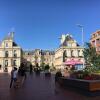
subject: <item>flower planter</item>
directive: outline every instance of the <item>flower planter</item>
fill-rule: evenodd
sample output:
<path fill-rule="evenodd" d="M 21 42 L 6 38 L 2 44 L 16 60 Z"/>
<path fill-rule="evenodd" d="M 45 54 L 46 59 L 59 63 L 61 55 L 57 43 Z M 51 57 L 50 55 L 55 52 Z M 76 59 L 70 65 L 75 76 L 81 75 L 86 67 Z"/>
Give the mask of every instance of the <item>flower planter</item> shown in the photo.
<path fill-rule="evenodd" d="M 89 95 L 87 96 L 94 96 L 99 95 L 100 97 L 100 80 L 88 80 L 78 79 L 68 78 L 60 77 L 58 81 L 59 84 L 64 87 L 69 87 L 79 90 L 84 93 L 87 94 Z"/>

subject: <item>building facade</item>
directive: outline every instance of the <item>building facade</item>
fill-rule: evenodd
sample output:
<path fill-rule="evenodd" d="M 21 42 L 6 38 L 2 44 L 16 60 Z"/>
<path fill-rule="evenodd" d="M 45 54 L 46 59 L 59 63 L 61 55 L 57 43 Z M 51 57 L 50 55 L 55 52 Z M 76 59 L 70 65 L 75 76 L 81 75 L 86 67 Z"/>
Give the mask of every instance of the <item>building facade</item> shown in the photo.
<path fill-rule="evenodd" d="M 91 37 L 90 42 L 92 45 L 93 46 L 95 47 L 98 54 L 100 54 L 100 30 L 95 32 L 94 32 Z"/>
<path fill-rule="evenodd" d="M 64 63 L 65 61 L 72 60 L 77 60 L 83 62 L 84 62 L 83 53 L 84 48 L 78 45 L 78 43 L 73 39 L 71 35 L 67 34 L 63 35 L 62 35 L 60 39 L 61 41 L 61 43 L 58 49 L 56 49 L 55 54 L 55 58 L 54 65 L 56 68 L 57 69 L 64 69 L 62 68 L 66 67 Z"/>
<path fill-rule="evenodd" d="M 20 66 L 22 54 L 21 55 L 22 50 L 21 47 L 20 47 L 15 43 L 13 39 L 14 37 L 14 32 L 12 32 L 4 38 L 0 44 L 0 63 L 1 69 L 2 71 L 6 71 L 10 72 L 12 68 L 12 67 L 16 66 L 14 67 L 19 67 Z"/>
<path fill-rule="evenodd" d="M 54 63 L 54 53 L 55 55 L 54 51 L 46 50 L 37 49 L 33 50 L 30 50 L 32 51 L 28 50 L 24 51 L 23 58 L 24 63 L 28 64 L 26 65 L 29 66 L 30 66 L 31 63 L 33 66 L 37 66 L 35 65 L 38 64 L 38 66 L 42 66 L 44 63 L 44 65 L 48 65 L 52 67 Z"/>
<path fill-rule="evenodd" d="M 19 67 L 21 63 L 23 63 L 27 66 L 30 66 L 30 64 L 34 66 L 36 66 L 38 63 L 38 66 L 47 65 L 49 65 L 51 67 L 55 67 L 56 69 L 60 69 L 66 67 L 65 64 L 66 61 L 71 60 L 76 60 L 80 61 L 84 63 L 83 52 L 84 48 L 78 45 L 78 43 L 74 40 L 72 36 L 68 34 L 62 35 L 60 39 L 61 40 L 61 44 L 60 44 L 59 48 L 54 51 L 46 50 L 37 49 L 33 50 L 27 50 L 22 52 L 22 51 L 21 47 L 17 45 L 14 41 L 13 36 L 14 38 L 14 32 L 11 32 L 10 34 L 5 37 L 2 41 L 0 45 L 0 68 L 4 71 L 6 69 L 8 69 L 9 72 L 14 66 Z"/>

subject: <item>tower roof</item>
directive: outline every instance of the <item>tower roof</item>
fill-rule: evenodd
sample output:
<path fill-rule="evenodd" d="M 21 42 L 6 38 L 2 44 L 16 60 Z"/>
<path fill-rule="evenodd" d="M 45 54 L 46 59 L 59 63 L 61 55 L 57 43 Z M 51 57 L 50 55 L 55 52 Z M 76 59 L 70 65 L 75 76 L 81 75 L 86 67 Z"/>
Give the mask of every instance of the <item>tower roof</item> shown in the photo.
<path fill-rule="evenodd" d="M 14 32 L 11 32 L 6 35 L 8 36 L 5 36 L 3 40 L 13 40 Z"/>
<path fill-rule="evenodd" d="M 79 46 L 79 44 L 73 39 L 72 35 L 68 34 L 64 34 L 66 35 L 62 35 L 61 40 L 62 38 L 62 42 L 60 46 L 68 46 L 68 43 L 71 42 L 76 42 L 77 46 Z"/>

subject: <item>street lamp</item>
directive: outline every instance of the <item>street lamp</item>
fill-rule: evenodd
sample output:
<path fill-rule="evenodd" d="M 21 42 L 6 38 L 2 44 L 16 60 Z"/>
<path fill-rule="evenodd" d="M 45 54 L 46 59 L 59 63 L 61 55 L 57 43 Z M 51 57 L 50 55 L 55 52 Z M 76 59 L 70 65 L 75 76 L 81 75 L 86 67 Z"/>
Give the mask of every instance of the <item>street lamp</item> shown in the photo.
<path fill-rule="evenodd" d="M 76 25 L 81 29 L 82 37 L 82 46 L 84 50 L 84 29 L 83 25 L 79 24 Z M 84 67 L 84 56 L 83 58 L 83 69 Z"/>

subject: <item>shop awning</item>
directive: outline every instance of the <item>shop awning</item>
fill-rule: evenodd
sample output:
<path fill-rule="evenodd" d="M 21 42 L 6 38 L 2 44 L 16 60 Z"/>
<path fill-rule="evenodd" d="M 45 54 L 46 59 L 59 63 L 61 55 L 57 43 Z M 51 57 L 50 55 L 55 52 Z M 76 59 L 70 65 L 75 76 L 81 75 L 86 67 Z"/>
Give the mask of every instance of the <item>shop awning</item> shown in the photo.
<path fill-rule="evenodd" d="M 71 59 L 72 60 L 65 61 L 64 64 L 67 65 L 74 65 L 79 64 L 83 64 L 83 62 L 79 60 Z"/>

